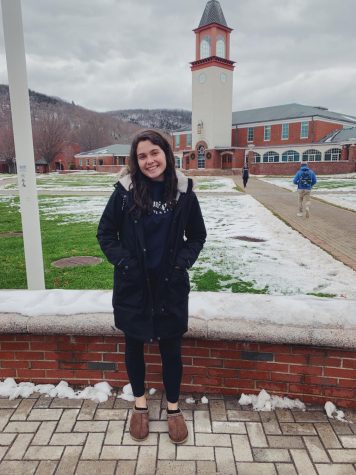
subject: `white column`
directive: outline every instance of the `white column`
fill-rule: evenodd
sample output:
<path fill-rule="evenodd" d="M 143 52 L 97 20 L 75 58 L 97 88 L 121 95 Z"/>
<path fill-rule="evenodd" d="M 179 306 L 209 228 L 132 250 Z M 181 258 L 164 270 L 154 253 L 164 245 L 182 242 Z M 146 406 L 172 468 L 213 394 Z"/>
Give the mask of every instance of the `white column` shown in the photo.
<path fill-rule="evenodd" d="M 23 28 L 22 23 L 21 0 L 1 0 L 2 8 L 5 45 L 8 74 L 16 158 L 23 235 L 28 289 L 33 290 L 40 290 L 45 289 L 39 214 L 36 185 L 35 169 L 29 99 L 27 80 Z"/>

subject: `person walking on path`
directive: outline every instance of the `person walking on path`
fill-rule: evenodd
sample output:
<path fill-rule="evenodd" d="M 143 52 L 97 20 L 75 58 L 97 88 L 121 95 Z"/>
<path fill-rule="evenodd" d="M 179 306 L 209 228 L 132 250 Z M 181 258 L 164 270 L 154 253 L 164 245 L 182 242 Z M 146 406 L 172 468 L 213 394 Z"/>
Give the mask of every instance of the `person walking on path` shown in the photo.
<path fill-rule="evenodd" d="M 243 185 L 245 189 L 249 178 L 249 170 L 247 165 L 244 165 L 243 170 L 242 168 L 242 173 Z"/>
<path fill-rule="evenodd" d="M 317 180 L 315 173 L 310 169 L 306 163 L 302 163 L 300 170 L 296 174 L 293 179 L 293 183 L 298 186 L 298 197 L 299 209 L 297 214 L 298 218 L 303 216 L 303 206 L 305 203 L 305 215 L 307 219 L 310 216 L 311 194 L 312 187 L 316 184 Z"/>
<path fill-rule="evenodd" d="M 188 300 L 190 287 L 187 269 L 193 266 L 206 240 L 206 230 L 198 200 L 193 190 L 193 181 L 175 169 L 175 160 L 171 147 L 166 139 L 156 131 L 148 130 L 137 135 L 132 142 L 128 168 L 120 177 L 102 215 L 98 228 L 97 237 L 103 252 L 114 268 L 113 304 L 115 325 L 125 334 L 125 363 L 135 400 L 130 423 L 130 435 L 135 440 L 142 441 L 149 436 L 149 415 L 145 393 L 145 382 L 144 343 L 158 341 L 162 363 L 162 373 L 167 401 L 167 418 L 170 441 L 178 444 L 187 441 L 188 431 L 183 415 L 178 406 L 182 373 L 181 343 L 183 334 L 188 330 Z"/>

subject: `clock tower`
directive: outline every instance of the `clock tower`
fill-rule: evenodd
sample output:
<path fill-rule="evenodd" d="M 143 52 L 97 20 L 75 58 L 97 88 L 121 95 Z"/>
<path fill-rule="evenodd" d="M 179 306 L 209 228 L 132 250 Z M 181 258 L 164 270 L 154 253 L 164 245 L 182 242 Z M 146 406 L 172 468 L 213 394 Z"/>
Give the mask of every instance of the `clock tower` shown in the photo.
<path fill-rule="evenodd" d="M 196 36 L 196 60 L 191 63 L 192 77 L 192 148 L 198 151 L 198 168 L 205 168 L 205 150 L 217 147 L 231 147 L 232 121 L 232 94 L 234 62 L 230 60 L 230 34 L 232 29 L 228 27 L 219 1 L 215 0 L 208 0 L 198 28 L 193 30 Z"/>

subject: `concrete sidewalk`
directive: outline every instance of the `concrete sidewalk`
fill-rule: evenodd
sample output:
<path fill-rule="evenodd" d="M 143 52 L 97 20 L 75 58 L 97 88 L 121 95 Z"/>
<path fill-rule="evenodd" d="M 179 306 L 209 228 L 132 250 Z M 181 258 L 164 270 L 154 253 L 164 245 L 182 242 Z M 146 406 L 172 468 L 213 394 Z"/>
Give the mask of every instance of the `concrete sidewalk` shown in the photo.
<path fill-rule="evenodd" d="M 311 214 L 309 219 L 297 217 L 298 205 L 298 194 L 276 186 L 253 177 L 252 176 L 249 180 L 245 191 L 299 232 L 311 241 L 351 268 L 356 270 L 356 213 L 315 199 L 316 194 L 312 195 Z M 236 183 L 241 187 L 242 181 L 240 176 L 233 176 Z"/>
<path fill-rule="evenodd" d="M 149 399 L 150 419 L 150 434 L 147 440 L 141 443 L 133 441 L 128 434 L 131 403 L 112 397 L 105 403 L 97 404 L 90 401 L 51 398 L 38 395 L 27 399 L 11 401 L 0 397 L 0 475 L 104 475 L 157 474 L 166 475 L 183 474 L 294 475 L 349 475 L 356 474 L 356 411 L 345 411 L 347 418 L 355 423 L 345 423 L 327 419 L 322 407 L 309 407 L 306 412 L 286 410 L 259 413 L 239 406 L 237 397 L 223 397 L 219 395 L 208 395 L 210 404 L 186 404 L 184 394 L 180 405 L 184 412 L 189 428 L 189 439 L 184 445 L 176 446 L 168 440 L 164 396 L 159 391 Z"/>

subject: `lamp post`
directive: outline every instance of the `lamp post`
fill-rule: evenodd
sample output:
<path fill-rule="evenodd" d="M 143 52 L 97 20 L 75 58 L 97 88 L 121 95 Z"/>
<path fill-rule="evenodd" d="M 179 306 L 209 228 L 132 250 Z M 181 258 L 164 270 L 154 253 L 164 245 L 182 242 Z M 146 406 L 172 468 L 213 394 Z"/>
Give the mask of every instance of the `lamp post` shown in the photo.
<path fill-rule="evenodd" d="M 3 24 L 8 75 L 16 158 L 18 182 L 26 268 L 28 290 L 41 290 L 45 288 L 39 214 L 36 185 L 35 168 L 29 98 L 27 80 L 24 41 L 20 0 L 1 0 L 3 19 Z"/>
<path fill-rule="evenodd" d="M 253 150 L 255 146 L 254 144 L 248 144 L 248 148 L 249 150 L 247 156 L 247 158 L 245 155 L 244 164 L 245 167 L 249 165 L 248 164 L 253 162 Z"/>

